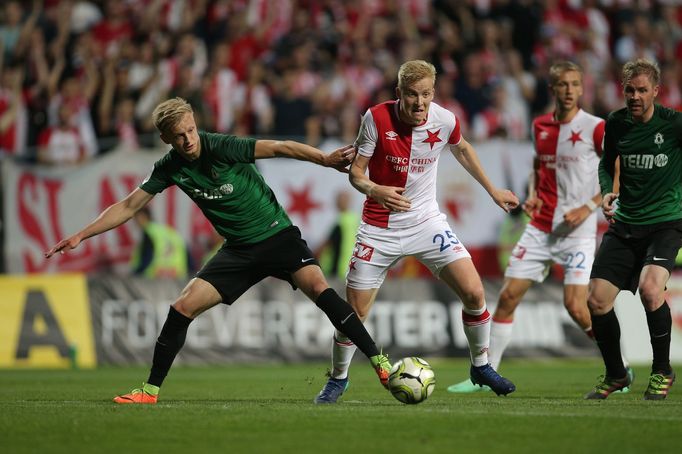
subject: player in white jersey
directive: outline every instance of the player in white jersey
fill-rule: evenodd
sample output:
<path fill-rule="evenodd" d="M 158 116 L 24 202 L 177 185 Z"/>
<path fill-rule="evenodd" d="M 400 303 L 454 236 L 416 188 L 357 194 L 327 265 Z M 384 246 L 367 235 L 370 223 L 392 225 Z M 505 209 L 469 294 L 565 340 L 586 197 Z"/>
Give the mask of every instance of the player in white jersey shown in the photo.
<path fill-rule="evenodd" d="M 510 381 L 498 375 L 489 363 L 487 354 L 490 328 L 490 315 L 486 308 L 483 286 L 469 254 L 448 224 L 436 201 L 436 177 L 438 160 L 441 152 L 449 150 L 466 170 L 484 187 L 496 204 L 506 211 L 520 203 L 511 191 L 498 189 L 489 180 L 481 166 L 474 148 L 461 136 L 459 123 L 455 115 L 433 102 L 436 72 L 434 66 L 420 59 L 403 63 L 398 74 L 397 101 L 389 101 L 370 108 L 364 116 L 358 137 L 355 143 L 358 153 L 350 171 L 351 184 L 367 196 L 363 212 L 362 223 L 358 230 L 354 254 L 350 262 L 347 277 L 347 296 L 360 318 L 365 320 L 390 267 L 402 257 L 413 256 L 429 267 L 433 274 L 444 281 L 462 300 L 464 329 L 469 345 L 472 365 L 470 371 L 471 381 L 490 386 L 498 395 L 512 393 L 516 388 Z M 330 379 L 315 399 L 315 403 L 335 403 L 348 386 L 348 369 L 356 347 L 337 329 L 332 344 L 332 369 Z"/>
<path fill-rule="evenodd" d="M 583 92 L 582 69 L 574 63 L 565 61 L 554 64 L 550 69 L 550 87 L 555 97 L 555 112 L 539 116 L 533 121 L 532 134 L 535 150 L 534 169 L 529 182 L 529 196 L 522 208 L 532 218 L 511 254 L 492 323 L 489 355 L 492 366 L 498 371 L 502 356 L 511 339 L 515 311 L 521 300 L 533 283 L 544 281 L 553 262 L 562 265 L 564 273 L 564 305 L 571 317 L 589 337 L 593 338 L 590 315 L 587 305 L 588 284 L 596 246 L 597 218 L 596 208 L 602 203 L 598 180 L 598 165 L 602 150 L 605 122 L 601 118 L 588 114 L 579 107 L 578 102 Z M 457 393 L 478 391 L 485 389 L 466 380 L 448 387 L 448 391 Z"/>

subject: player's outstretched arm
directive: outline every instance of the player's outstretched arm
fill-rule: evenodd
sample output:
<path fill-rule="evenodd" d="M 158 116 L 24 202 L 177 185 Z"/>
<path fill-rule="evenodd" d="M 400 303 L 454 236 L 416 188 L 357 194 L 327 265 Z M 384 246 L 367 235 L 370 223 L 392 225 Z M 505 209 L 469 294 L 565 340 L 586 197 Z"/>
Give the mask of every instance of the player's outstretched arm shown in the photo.
<path fill-rule="evenodd" d="M 278 157 L 282 157 L 311 162 L 326 167 L 330 167 L 344 173 L 348 172 L 347 166 L 352 163 L 355 156 L 355 148 L 351 145 L 347 145 L 327 154 L 316 148 L 309 145 L 294 141 L 288 140 L 284 141 L 270 140 L 257 140 L 255 148 L 255 159 L 264 159 Z"/>
<path fill-rule="evenodd" d="M 128 221 L 133 215 L 136 212 L 148 203 L 155 196 L 139 188 L 137 188 L 124 199 L 110 206 L 106 209 L 93 221 L 77 233 L 67 238 L 60 241 L 48 251 L 45 253 L 45 257 L 49 258 L 57 252 L 62 252 L 66 249 L 74 249 L 84 240 L 114 228 Z"/>
<path fill-rule="evenodd" d="M 466 140 L 462 138 L 459 144 L 451 146 L 450 150 L 458 161 L 477 182 L 486 190 L 497 205 L 507 212 L 519 205 L 519 201 L 515 194 L 507 189 L 498 189 L 490 182 L 481 165 L 476 152 L 473 147 Z"/>
<path fill-rule="evenodd" d="M 404 188 L 398 187 L 380 185 L 372 182 L 366 173 L 370 158 L 358 154 L 350 168 L 349 178 L 351 185 L 360 192 L 374 199 L 383 207 L 393 211 L 404 212 L 410 210 L 410 202 L 408 198 L 403 196 Z"/>

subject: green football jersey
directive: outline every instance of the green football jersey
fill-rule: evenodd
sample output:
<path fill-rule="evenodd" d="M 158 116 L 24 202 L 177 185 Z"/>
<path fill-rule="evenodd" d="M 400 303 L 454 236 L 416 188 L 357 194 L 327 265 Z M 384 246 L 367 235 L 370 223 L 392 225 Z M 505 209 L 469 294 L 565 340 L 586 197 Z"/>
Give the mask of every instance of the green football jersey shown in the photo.
<path fill-rule="evenodd" d="M 618 207 L 615 213 L 615 219 L 624 223 L 643 225 L 682 219 L 682 114 L 673 110 L 656 104 L 653 116 L 647 123 L 634 122 L 627 108 L 612 112 L 607 119 L 605 127 L 604 152 L 599 165 L 599 178 L 602 194 L 612 192 L 615 159 L 620 158 L 620 185 Z"/>
<path fill-rule="evenodd" d="M 214 227 L 226 240 L 228 245 L 249 244 L 261 241 L 293 224 L 254 164 L 255 139 L 238 137 L 200 131 L 199 135 L 201 146 L 201 153 L 198 159 L 189 162 L 172 149 L 155 163 L 152 172 L 139 187 L 150 194 L 157 194 L 172 185 L 176 185 L 194 201 Z"/>

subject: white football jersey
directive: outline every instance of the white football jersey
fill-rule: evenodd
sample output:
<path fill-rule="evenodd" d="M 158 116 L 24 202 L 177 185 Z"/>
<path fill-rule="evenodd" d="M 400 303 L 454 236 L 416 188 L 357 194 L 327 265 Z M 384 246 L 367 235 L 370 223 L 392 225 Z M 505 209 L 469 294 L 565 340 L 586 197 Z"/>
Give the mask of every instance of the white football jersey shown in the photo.
<path fill-rule="evenodd" d="M 536 155 L 540 166 L 537 172 L 536 191 L 543 204 L 540 212 L 533 217 L 531 224 L 543 231 L 565 236 L 584 237 L 596 236 L 597 226 L 597 211 L 593 212 L 582 224 L 572 231 L 564 224 L 563 217 L 566 212 L 583 205 L 596 194 L 600 192 L 598 180 L 598 165 L 602 151 L 605 121 L 580 109 L 570 122 L 560 123 L 554 119 L 553 112 L 538 117 L 533 121 L 532 134 Z"/>
<path fill-rule="evenodd" d="M 398 102 L 394 100 L 373 106 L 365 113 L 355 145 L 360 155 L 370 158 L 368 168 L 370 181 L 382 185 L 406 188 L 403 195 L 411 201 L 411 209 L 406 212 L 393 212 L 379 205 L 374 199 L 367 197 L 363 209 L 363 222 L 383 228 L 410 227 L 441 214 L 436 198 L 436 187 L 437 167 L 440 153 L 461 141 L 460 124 L 453 113 L 432 102 L 429 109 L 426 121 L 421 125 L 413 127 L 400 121 L 398 117 Z"/>

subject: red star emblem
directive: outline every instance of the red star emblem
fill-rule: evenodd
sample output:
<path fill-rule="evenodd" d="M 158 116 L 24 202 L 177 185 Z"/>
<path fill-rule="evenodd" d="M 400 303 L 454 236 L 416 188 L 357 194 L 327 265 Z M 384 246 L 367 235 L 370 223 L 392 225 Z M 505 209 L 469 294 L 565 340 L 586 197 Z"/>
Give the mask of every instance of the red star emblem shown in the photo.
<path fill-rule="evenodd" d="M 287 188 L 287 193 L 288 191 L 290 201 L 287 210 L 290 215 L 298 214 L 306 225 L 307 224 L 309 216 L 312 210 L 320 209 L 323 205 L 311 199 L 312 183 L 308 182 L 303 188 L 299 190 L 291 188 Z"/>
<path fill-rule="evenodd" d="M 424 143 L 429 143 L 430 147 L 430 149 L 433 149 L 434 144 L 438 142 L 442 142 L 442 141 L 438 136 L 439 132 L 440 134 L 440 129 L 433 133 L 431 131 L 427 130 L 428 136 L 423 142 Z"/>
<path fill-rule="evenodd" d="M 573 146 L 575 146 L 576 142 L 581 141 L 582 141 L 581 137 L 580 136 L 580 131 L 577 132 L 571 131 L 571 135 L 570 140 L 571 141 Z"/>

